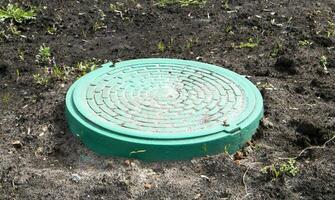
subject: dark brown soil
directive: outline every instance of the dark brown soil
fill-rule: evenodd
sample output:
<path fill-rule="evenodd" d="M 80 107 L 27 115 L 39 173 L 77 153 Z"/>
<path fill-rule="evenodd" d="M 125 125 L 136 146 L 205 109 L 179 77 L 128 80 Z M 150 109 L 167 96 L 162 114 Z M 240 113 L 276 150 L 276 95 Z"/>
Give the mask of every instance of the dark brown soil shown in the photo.
<path fill-rule="evenodd" d="M 109 4 L 116 1 L 25 0 L 18 1 L 22 7 L 39 6 L 38 18 L 20 24 L 14 23 L 22 36 L 12 34 L 9 29 L 10 21 L 0 22 L 0 31 L 4 30 L 8 37 L 0 37 L 0 199 L 244 199 L 335 199 L 335 154 L 334 141 L 330 141 L 322 148 L 307 150 L 296 160 L 299 171 L 295 177 L 285 174 L 276 178 L 260 171 L 264 166 L 286 162 L 280 158 L 296 157 L 306 147 L 323 144 L 334 136 L 335 128 L 335 60 L 334 34 L 326 34 L 333 30 L 328 22 L 335 23 L 335 2 L 331 0 L 306 1 L 275 0 L 271 1 L 229 0 L 227 9 L 219 0 L 209 0 L 204 7 L 182 7 L 175 5 L 160 7 L 148 0 L 128 1 L 118 8 L 122 13 L 111 11 Z M 86 149 L 78 140 L 69 133 L 64 116 L 64 99 L 67 90 L 78 74 L 72 73 L 64 80 L 52 79 L 48 85 L 38 85 L 32 75 L 44 70 L 35 60 L 39 47 L 44 43 L 50 47 L 55 61 L 59 66 L 68 66 L 73 69 L 76 63 L 94 58 L 101 60 L 117 61 L 145 57 L 167 57 L 200 60 L 222 66 L 249 77 L 261 89 L 265 102 L 265 120 L 250 145 L 245 148 L 241 156 L 235 156 L 235 160 L 224 154 L 189 161 L 146 163 L 134 160 L 101 157 Z M 250 37 L 258 45 L 253 48 L 237 48 L 241 42 L 247 43 Z M 328 58 L 328 74 L 320 63 L 321 56 Z M 47 34 L 47 28 L 54 25 L 58 30 L 53 34 Z M 165 52 L 160 51 L 157 46 L 160 41 L 166 44 Z M 106 27 L 93 29 L 95 23 L 103 21 Z M 298 44 L 303 40 L 311 41 L 310 45 Z M 0 6 L 5 6 L 10 1 L 2 0 Z M 105 13 L 104 20 L 99 13 L 99 9 Z M 19 52 L 23 52 L 24 60 L 20 58 Z"/>

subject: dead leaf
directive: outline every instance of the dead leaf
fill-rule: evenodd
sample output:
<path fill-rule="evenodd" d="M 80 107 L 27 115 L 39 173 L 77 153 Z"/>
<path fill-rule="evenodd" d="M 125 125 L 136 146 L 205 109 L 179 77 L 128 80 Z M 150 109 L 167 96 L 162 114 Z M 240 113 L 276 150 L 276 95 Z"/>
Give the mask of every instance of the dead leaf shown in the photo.
<path fill-rule="evenodd" d="M 242 160 L 244 157 L 242 152 L 238 151 L 234 154 L 234 160 Z"/>

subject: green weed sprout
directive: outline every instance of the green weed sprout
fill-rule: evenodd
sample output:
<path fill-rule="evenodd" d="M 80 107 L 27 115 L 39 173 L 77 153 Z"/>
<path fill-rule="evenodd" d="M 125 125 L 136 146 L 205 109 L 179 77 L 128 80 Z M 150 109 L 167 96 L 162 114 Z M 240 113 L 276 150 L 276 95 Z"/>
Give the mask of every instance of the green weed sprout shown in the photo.
<path fill-rule="evenodd" d="M 207 1 L 205 0 L 158 0 L 157 5 L 161 7 L 163 7 L 171 5 L 180 5 L 181 7 L 192 6 L 203 6 L 205 5 Z"/>
<path fill-rule="evenodd" d="M 26 11 L 19 7 L 13 4 L 8 4 L 6 8 L 1 8 L 0 11 L 0 21 L 3 21 L 9 19 L 9 20 L 13 20 L 18 23 L 21 23 L 28 20 L 35 19 L 36 15 L 36 14 L 35 10 L 31 9 Z"/>
<path fill-rule="evenodd" d="M 51 60 L 51 52 L 50 47 L 49 47 L 44 44 L 40 46 L 38 54 L 36 56 L 36 61 L 39 62 L 48 62 L 48 64 Z"/>

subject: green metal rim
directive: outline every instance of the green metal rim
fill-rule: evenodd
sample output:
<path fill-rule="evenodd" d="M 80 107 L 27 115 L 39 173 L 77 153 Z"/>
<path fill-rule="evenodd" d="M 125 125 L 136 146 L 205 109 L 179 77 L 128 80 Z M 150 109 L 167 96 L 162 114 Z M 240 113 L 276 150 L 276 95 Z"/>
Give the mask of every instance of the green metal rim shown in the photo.
<path fill-rule="evenodd" d="M 263 115 L 263 102 L 262 97 L 257 88 L 247 79 L 229 70 L 216 66 L 200 62 L 172 59 L 139 59 L 135 60 L 125 61 L 116 64 L 108 63 L 104 65 L 99 69 L 86 75 L 74 83 L 70 88 L 66 97 L 66 115 L 69 125 L 70 131 L 80 137 L 85 144 L 94 151 L 103 155 L 110 155 L 126 157 L 134 157 L 145 160 L 170 160 L 187 159 L 198 156 L 210 155 L 225 151 L 232 153 L 237 150 L 250 138 L 257 128 L 260 120 Z M 195 66 L 201 69 L 212 71 L 234 82 L 243 90 L 247 106 L 239 114 L 237 120 L 228 121 L 228 126 L 221 125 L 189 132 L 166 133 L 162 132 L 159 133 L 147 131 L 135 130 L 119 126 L 117 124 L 107 123 L 100 118 L 94 116 L 94 113 L 88 112 L 91 108 L 86 104 L 82 103 L 87 94 L 85 92 L 95 80 L 107 73 L 112 73 L 116 69 L 121 70 L 129 66 L 140 68 L 144 66 L 153 64 L 178 66 Z"/>

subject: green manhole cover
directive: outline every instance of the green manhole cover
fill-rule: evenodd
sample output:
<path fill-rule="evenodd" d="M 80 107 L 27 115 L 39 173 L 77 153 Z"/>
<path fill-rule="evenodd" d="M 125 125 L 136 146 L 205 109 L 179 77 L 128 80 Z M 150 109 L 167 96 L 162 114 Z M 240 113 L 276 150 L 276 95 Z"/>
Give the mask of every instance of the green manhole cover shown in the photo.
<path fill-rule="evenodd" d="M 252 135 L 256 130 L 263 115 L 263 102 L 260 92 L 249 80 L 229 70 L 216 66 L 199 62 L 173 59 L 140 59 L 120 62 L 115 64 L 108 63 L 81 78 L 72 85 L 67 94 L 66 101 L 66 115 L 71 132 L 80 137 L 84 144 L 94 151 L 100 154 L 136 158 L 146 160 L 170 160 L 189 159 L 193 157 L 210 155 L 226 151 L 232 153 L 238 150 Z"/>

